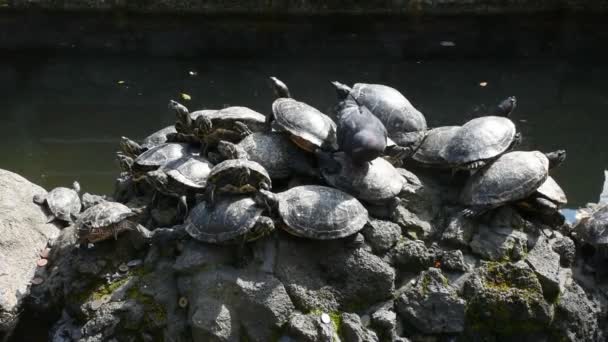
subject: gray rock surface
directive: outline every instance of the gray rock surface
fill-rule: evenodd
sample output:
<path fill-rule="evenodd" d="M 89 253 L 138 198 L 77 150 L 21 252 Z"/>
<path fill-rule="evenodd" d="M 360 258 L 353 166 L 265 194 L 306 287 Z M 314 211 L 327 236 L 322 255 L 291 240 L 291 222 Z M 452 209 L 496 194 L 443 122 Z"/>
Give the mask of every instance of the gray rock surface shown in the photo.
<path fill-rule="evenodd" d="M 576 247 L 574 241 L 570 237 L 564 236 L 559 235 L 556 239 L 551 239 L 551 246 L 554 251 L 560 256 L 560 263 L 562 267 L 569 267 L 573 265 L 575 260 L 576 251 Z"/>
<path fill-rule="evenodd" d="M 379 340 L 377 336 L 373 331 L 369 330 L 362 326 L 361 319 L 357 314 L 351 313 L 342 313 L 341 318 L 341 331 L 344 341 L 353 342 L 378 342 Z"/>
<path fill-rule="evenodd" d="M 403 237 L 390 252 L 391 262 L 399 269 L 408 272 L 418 272 L 432 266 L 434 260 L 434 256 L 425 245 L 423 241 L 418 240 L 414 241 Z"/>
<path fill-rule="evenodd" d="M 370 244 L 375 254 L 383 254 L 395 245 L 401 236 L 401 228 L 396 224 L 392 222 L 383 220 L 371 219 L 369 223 L 362 231 L 366 241 Z"/>
<path fill-rule="evenodd" d="M 456 291 L 448 284 L 448 280 L 444 277 L 439 269 L 431 268 L 427 271 L 423 272 L 416 280 L 415 284 L 406 290 L 397 300 L 395 305 L 398 313 L 403 320 L 416 329 L 425 334 L 458 333 L 464 331 L 465 325 L 465 301 L 457 295 Z"/>
<path fill-rule="evenodd" d="M 287 332 L 295 341 L 302 342 L 333 342 L 339 339 L 337 330 L 331 320 L 328 322 L 323 322 L 321 318 L 322 312 L 316 312 L 305 315 L 303 314 L 294 314 L 289 320 L 287 324 Z"/>
<path fill-rule="evenodd" d="M 549 300 L 555 299 L 560 294 L 560 281 L 559 277 L 560 265 L 560 258 L 558 254 L 554 252 L 546 238 L 541 235 L 537 241 L 534 247 L 528 254 L 525 260 L 535 272 L 542 286 L 545 297 Z"/>
<path fill-rule="evenodd" d="M 504 227 L 492 227 L 484 225 L 479 227 L 479 232 L 473 238 L 470 244 L 472 251 L 478 254 L 483 258 L 487 260 L 518 260 L 523 257 L 527 250 L 527 236 L 524 232 L 510 228 Z"/>
<path fill-rule="evenodd" d="M 469 267 L 465 261 L 464 256 L 461 250 L 453 250 L 449 251 L 445 251 L 441 256 L 441 268 L 452 271 L 466 272 Z"/>
<path fill-rule="evenodd" d="M 450 218 L 441 236 L 441 241 L 446 244 L 461 248 L 469 247 L 468 246 L 478 228 L 476 223 L 472 220 L 461 215 L 457 214 Z"/>
<path fill-rule="evenodd" d="M 583 290 L 576 282 L 572 282 L 565 290 L 556 303 L 555 312 L 555 317 L 552 324 L 552 328 L 556 337 L 568 341 L 599 341 L 605 339 L 598 325 L 598 318 L 600 314 L 600 309 L 598 304 L 590 301 Z"/>
<path fill-rule="evenodd" d="M 5 333 L 11 330 L 17 321 L 19 312 L 23 301 L 30 291 L 30 282 L 34 276 L 37 268 L 36 262 L 40 258 L 39 254 L 46 246 L 48 241 L 56 237 L 60 231 L 54 224 L 47 224 L 48 219 L 44 208 L 32 202 L 33 195 L 46 193 L 44 189 L 28 181 L 24 178 L 14 173 L 4 170 L 0 170 L 0 308 L 0 337 Z"/>

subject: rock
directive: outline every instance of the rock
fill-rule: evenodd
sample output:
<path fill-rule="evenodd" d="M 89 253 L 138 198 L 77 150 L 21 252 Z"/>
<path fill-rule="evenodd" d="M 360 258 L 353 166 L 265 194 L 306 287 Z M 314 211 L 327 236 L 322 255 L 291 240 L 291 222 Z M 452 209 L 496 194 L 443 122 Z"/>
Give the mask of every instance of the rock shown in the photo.
<path fill-rule="evenodd" d="M 414 241 L 405 238 L 400 240 L 394 248 L 390 252 L 390 257 L 392 264 L 399 268 L 401 270 L 409 272 L 418 272 L 427 268 L 433 265 L 434 255 L 428 250 L 423 241 L 418 240 Z"/>
<path fill-rule="evenodd" d="M 183 249 L 181 253 L 177 258 L 173 266 L 173 269 L 181 273 L 193 273 L 200 269 L 211 268 L 227 264 L 233 261 L 233 257 L 232 248 L 228 247 L 202 243 L 195 240 L 188 240 L 183 243 Z"/>
<path fill-rule="evenodd" d="M 467 301 L 467 331 L 478 333 L 486 333 L 490 336 L 509 336 L 514 333 L 523 334 L 534 334 L 545 330 L 551 323 L 553 316 L 553 311 L 551 305 L 545 301 L 540 283 L 534 272 L 525 262 L 521 261 L 516 263 L 483 262 L 474 272 L 464 285 L 463 296 Z"/>
<path fill-rule="evenodd" d="M 401 332 L 401 328 L 397 319 L 397 315 L 392 308 L 392 301 L 390 307 L 382 307 L 373 313 L 371 317 L 371 323 L 374 330 L 378 332 L 378 335 L 382 341 L 390 340 L 394 340 Z"/>
<path fill-rule="evenodd" d="M 204 322 L 209 322 L 221 312 L 222 317 L 213 323 L 215 327 L 213 331 L 194 327 L 193 333 L 204 335 L 211 334 L 219 340 L 224 340 L 227 336 L 246 337 L 251 341 L 267 341 L 272 339 L 283 324 L 287 322 L 294 309 L 293 305 L 282 283 L 271 275 L 250 269 L 235 269 L 226 265 L 199 270 L 189 275 L 183 275 L 178 280 L 178 285 L 181 294 L 187 298 L 189 303 L 190 321 L 192 321 L 196 312 Z M 215 316 L 209 316 L 205 311 L 210 310 L 209 304 L 217 303 L 212 306 Z M 230 328 L 225 322 L 230 319 Z M 207 341 L 205 338 L 199 341 Z"/>
<path fill-rule="evenodd" d="M 560 268 L 559 259 L 559 255 L 553 251 L 549 243 L 545 237 L 541 235 L 538 239 L 533 249 L 528 254 L 525 260 L 535 272 L 541 284 L 545 298 L 552 301 L 559 295 L 560 289 L 560 283 L 559 274 Z"/>
<path fill-rule="evenodd" d="M 453 271 L 465 272 L 468 270 L 468 266 L 465 261 L 464 256 L 461 250 L 450 250 L 452 251 L 447 251 L 442 254 L 441 259 L 441 268 L 446 270 Z"/>
<path fill-rule="evenodd" d="M 432 226 L 429 221 L 422 218 L 417 214 L 407 209 L 402 203 L 394 209 L 391 215 L 391 221 L 395 222 L 402 228 L 402 232 L 415 239 L 420 239 L 425 240 L 429 238 L 433 232 Z"/>
<path fill-rule="evenodd" d="M 345 341 L 352 342 L 375 342 L 379 341 L 378 337 L 374 332 L 367 329 L 362 326 L 361 319 L 357 314 L 349 313 L 342 313 L 341 318 L 341 330 L 342 336 Z"/>
<path fill-rule="evenodd" d="M 464 331 L 465 317 L 465 301 L 458 296 L 455 290 L 448 284 L 448 280 L 444 277 L 439 269 L 431 268 L 429 270 L 421 273 L 414 285 L 407 289 L 397 300 L 395 305 L 398 313 L 405 322 L 421 332 L 425 334 L 458 333 Z"/>
<path fill-rule="evenodd" d="M 367 241 L 371 246 L 375 254 L 383 254 L 395 245 L 401 236 L 401 228 L 395 223 L 388 221 L 374 219 L 370 219 L 369 224 L 361 231 Z"/>
<path fill-rule="evenodd" d="M 441 237 L 441 241 L 446 244 L 451 245 L 458 248 L 467 248 L 474 234 L 477 230 L 477 226 L 474 221 L 459 214 L 453 216 L 449 221 L 447 226 L 444 230 Z"/>
<path fill-rule="evenodd" d="M 321 313 L 312 313 L 307 315 L 301 314 L 296 314 L 291 317 L 287 325 L 287 330 L 290 336 L 292 336 L 297 342 L 330 342 L 339 341 L 337 333 L 337 329 L 332 322 L 328 323 L 323 323 L 321 320 Z"/>
<path fill-rule="evenodd" d="M 470 244 L 472 251 L 480 255 L 487 260 L 518 260 L 523 257 L 527 249 L 527 235 L 521 231 L 509 228 L 490 227 L 485 225 L 481 225 L 478 232 L 473 238 Z"/>
<path fill-rule="evenodd" d="M 570 237 L 564 236 L 560 236 L 550 241 L 552 249 L 560 256 L 559 260 L 562 267 L 571 267 L 574 263 L 576 251 L 576 247 L 574 241 Z"/>
<path fill-rule="evenodd" d="M 608 205 L 601 205 L 593 209 L 590 214 L 582 218 L 574 228 L 574 232 L 576 233 L 576 238 L 580 240 L 581 243 L 585 243 L 592 247 L 597 256 L 602 259 L 608 258 Z"/>
<path fill-rule="evenodd" d="M 40 251 L 46 247 L 48 241 L 58 236 L 59 230 L 54 224 L 47 224 L 48 219 L 45 210 L 42 206 L 33 203 L 33 195 L 42 195 L 46 193 L 44 189 L 9 171 L 0 170 L 0 302 L 0 340 L 4 334 L 8 334 L 17 322 L 18 317 L 24 298 L 28 295 L 30 288 L 30 283 L 36 271 Z"/>
<path fill-rule="evenodd" d="M 604 339 L 598 326 L 598 320 L 600 311 L 597 305 L 590 301 L 584 291 L 576 282 L 572 282 L 564 291 L 556 304 L 555 311 L 555 317 L 551 326 L 555 339 L 570 341 L 599 341 Z"/>
<path fill-rule="evenodd" d="M 219 301 L 211 298 L 206 298 L 198 302 L 198 306 L 191 318 L 192 332 L 193 341 L 239 341 L 239 335 L 238 326 L 232 326 L 232 314 L 226 306 Z"/>

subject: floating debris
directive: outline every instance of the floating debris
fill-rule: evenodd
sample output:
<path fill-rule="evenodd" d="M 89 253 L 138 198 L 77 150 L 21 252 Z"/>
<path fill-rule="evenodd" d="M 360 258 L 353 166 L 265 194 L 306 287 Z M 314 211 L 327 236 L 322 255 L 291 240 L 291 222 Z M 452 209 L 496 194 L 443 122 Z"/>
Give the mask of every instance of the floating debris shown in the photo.
<path fill-rule="evenodd" d="M 322 313 L 321 316 L 321 322 L 325 324 L 329 324 L 331 321 L 331 320 L 330 316 L 326 313 Z"/>
<path fill-rule="evenodd" d="M 44 281 L 45 280 L 41 277 L 34 277 L 31 281 L 32 284 L 35 285 L 39 285 L 43 283 Z"/>
<path fill-rule="evenodd" d="M 120 270 L 118 271 L 125 273 L 129 271 L 129 267 L 128 265 L 123 263 L 124 264 L 119 265 L 118 269 Z"/>
<path fill-rule="evenodd" d="M 446 47 L 452 47 L 456 46 L 455 42 L 451 41 L 441 41 L 440 44 L 441 46 Z"/>
<path fill-rule="evenodd" d="M 125 84 L 125 81 L 124 80 L 121 80 L 117 81 L 117 83 L 123 85 L 121 84 Z"/>
<path fill-rule="evenodd" d="M 479 83 L 479 86 L 484 87 L 486 87 L 488 84 L 488 82 L 483 81 Z"/>
<path fill-rule="evenodd" d="M 39 259 L 37 262 L 37 266 L 39 267 L 43 267 L 47 265 L 48 264 L 48 260 L 46 259 Z"/>
<path fill-rule="evenodd" d="M 190 71 L 187 73 L 191 76 L 197 76 L 198 74 L 198 72 L 196 71 Z"/>
<path fill-rule="evenodd" d="M 140 259 L 136 259 L 129 261 L 127 264 L 128 267 L 137 267 L 143 264 L 143 261 Z"/>
<path fill-rule="evenodd" d="M 183 100 L 189 101 L 191 100 L 191 96 L 190 95 L 185 93 L 181 93 L 180 95 Z"/>
<path fill-rule="evenodd" d="M 178 303 L 179 307 L 184 308 L 186 308 L 187 307 L 189 303 L 187 298 L 183 296 L 179 298 Z"/>

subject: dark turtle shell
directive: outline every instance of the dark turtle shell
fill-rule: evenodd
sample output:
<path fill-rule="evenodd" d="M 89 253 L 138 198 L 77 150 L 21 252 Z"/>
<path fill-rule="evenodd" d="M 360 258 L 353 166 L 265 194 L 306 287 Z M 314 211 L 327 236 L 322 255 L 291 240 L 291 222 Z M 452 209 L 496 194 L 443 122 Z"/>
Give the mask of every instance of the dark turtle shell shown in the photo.
<path fill-rule="evenodd" d="M 209 206 L 207 202 L 202 202 L 192 209 L 184 224 L 186 232 L 195 239 L 203 242 L 216 243 L 229 242 L 247 234 L 255 225 L 263 212 L 263 208 L 259 207 L 254 200 L 249 197 L 241 196 L 235 197 L 225 197 L 217 201 L 213 206 Z"/>
<path fill-rule="evenodd" d="M 144 172 L 156 169 L 172 161 L 182 158 L 186 156 L 193 155 L 195 151 L 194 148 L 187 144 L 177 143 L 167 143 L 155 147 L 139 155 L 134 161 L 132 169 L 134 173 Z"/>
<path fill-rule="evenodd" d="M 171 125 L 164 128 L 153 133 L 147 137 L 142 140 L 141 147 L 147 150 L 165 143 L 167 142 L 167 134 L 176 133 L 175 126 Z"/>
<path fill-rule="evenodd" d="M 439 168 L 451 166 L 443 159 L 440 153 L 445 146 L 447 145 L 454 135 L 460 128 L 460 126 L 446 126 L 434 128 L 428 131 L 426 136 L 421 145 L 416 151 L 412 157 L 417 162 L 422 166 L 426 166 Z"/>
<path fill-rule="evenodd" d="M 264 167 L 258 163 L 250 160 L 242 159 L 230 159 L 222 162 L 213 167 L 210 172 L 208 178 L 208 183 L 213 185 L 217 191 L 232 193 L 251 193 L 263 188 L 269 188 L 271 184 L 271 179 Z"/>
<path fill-rule="evenodd" d="M 213 128 L 225 128 L 229 129 L 233 127 L 234 123 L 238 121 L 244 123 L 252 131 L 261 131 L 265 129 L 265 123 L 266 117 L 262 114 L 249 108 L 240 106 L 232 106 L 234 107 L 229 107 L 206 114 L 205 116 L 210 119 L 213 125 Z"/>
<path fill-rule="evenodd" d="M 351 93 L 358 103 L 368 108 L 373 114 L 379 118 L 386 128 L 388 132 L 388 136 L 399 145 L 403 145 L 406 133 L 424 131 L 428 128 L 424 115 L 419 111 L 397 90 L 389 86 L 378 84 L 373 84 L 357 83 L 352 88 Z"/>
<path fill-rule="evenodd" d="M 471 120 L 461 127 L 453 136 L 448 143 L 440 153 L 441 157 L 445 159 L 447 163 L 455 166 L 494 158 L 507 151 L 514 141 L 516 133 L 516 129 L 514 123 L 509 119 L 505 117 L 493 116 L 485 116 Z"/>
<path fill-rule="evenodd" d="M 273 103 L 272 108 L 274 117 L 273 126 L 278 130 L 290 133 L 292 141 L 304 150 L 312 152 L 317 148 L 330 151 L 338 150 L 336 134 L 336 125 L 332 119 L 315 108 L 305 103 L 297 101 L 291 98 L 278 98 Z"/>
<path fill-rule="evenodd" d="M 265 168 L 272 179 L 284 179 L 289 177 L 293 172 L 294 164 L 299 165 L 309 164 L 307 156 L 295 145 L 292 142 L 286 134 L 281 132 L 257 132 L 246 137 L 238 144 L 248 155 L 248 159 L 256 162 Z"/>
<path fill-rule="evenodd" d="M 77 225 L 93 228 L 105 227 L 119 222 L 125 219 L 136 215 L 131 209 L 123 204 L 116 202 L 106 201 L 95 205 L 89 208 L 82 213 L 77 221 Z"/>
<path fill-rule="evenodd" d="M 548 174 L 549 161 L 545 155 L 538 151 L 524 152 L 520 150 L 502 155 L 491 164 L 481 169 L 469 178 L 462 191 L 461 196 L 462 203 L 469 206 L 483 206 L 496 207 L 509 202 L 521 200 L 530 196 L 546 181 Z"/>
<path fill-rule="evenodd" d="M 72 218 L 78 215 L 82 207 L 81 201 L 77 192 L 73 189 L 62 187 L 57 187 L 49 192 L 46 197 L 46 202 L 51 213 L 57 218 L 63 221 L 72 222 Z"/>
<path fill-rule="evenodd" d="M 293 235 L 307 238 L 324 240 L 342 238 L 356 233 L 362 229 L 368 220 L 368 213 L 366 208 L 354 197 L 340 190 L 324 186 L 310 185 L 304 185 L 292 188 L 276 195 L 278 199 L 278 212 L 285 224 L 283 228 Z"/>
<path fill-rule="evenodd" d="M 329 185 L 344 191 L 363 201 L 372 202 L 380 202 L 392 199 L 400 193 L 406 183 L 406 181 L 395 167 L 383 158 L 377 158 L 365 165 L 356 167 L 347 155 L 340 153 L 336 153 L 332 159 L 340 163 L 341 167 L 339 173 L 329 173 L 321 164 L 321 171 L 324 178 Z"/>
<path fill-rule="evenodd" d="M 564 191 L 554 179 L 550 176 L 548 176 L 544 183 L 537 189 L 537 193 L 541 196 L 549 200 L 554 203 L 559 207 L 567 204 L 567 197 Z"/>
<path fill-rule="evenodd" d="M 208 177 L 213 166 L 209 161 L 202 157 L 195 157 L 190 156 L 167 163 L 158 170 L 166 173 L 170 177 L 177 182 L 189 188 L 196 189 L 201 189 L 205 187 Z"/>

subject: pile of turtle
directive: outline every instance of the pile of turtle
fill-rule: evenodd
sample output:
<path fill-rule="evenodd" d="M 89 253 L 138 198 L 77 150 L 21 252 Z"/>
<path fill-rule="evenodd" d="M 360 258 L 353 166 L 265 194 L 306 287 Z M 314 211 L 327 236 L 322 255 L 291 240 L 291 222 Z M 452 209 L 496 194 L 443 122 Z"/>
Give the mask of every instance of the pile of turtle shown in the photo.
<path fill-rule="evenodd" d="M 174 230 L 188 233 L 193 239 L 214 243 L 252 241 L 279 226 L 295 236 L 316 239 L 336 239 L 355 234 L 364 227 L 370 215 L 384 217 L 377 208 L 390 207 L 398 203 L 399 195 L 408 182 L 401 165 L 417 170 L 431 169 L 449 171 L 456 183 L 459 173 L 466 173 L 460 197 L 464 215 L 478 216 L 505 204 L 515 204 L 521 209 L 538 215 L 557 225 L 564 222 L 558 208 L 566 203 L 566 195 L 548 172 L 565 160 L 565 152 L 513 151 L 522 137 L 509 117 L 517 105 L 515 97 L 510 97 L 499 104 L 492 113 L 470 120 L 463 125 L 428 129 L 425 117 L 396 89 L 384 85 L 357 83 L 352 88 L 333 81 L 338 97 L 334 115 L 336 120 L 307 104 L 292 98 L 287 86 L 277 78 L 270 77 L 276 97 L 269 112 L 265 115 L 245 107 L 230 107 L 219 110 L 200 110 L 191 112 L 184 106 L 172 100 L 169 105 L 176 115 L 175 125 L 161 129 L 138 143 L 125 137 L 121 141 L 121 150 L 117 154 L 123 173 L 119 179 L 116 199 L 123 203 L 149 192 L 151 201 L 143 206 L 149 210 L 165 198 L 175 199 L 177 213 L 173 219 L 155 221 L 152 217 L 147 225 L 153 227 L 169 223 L 182 225 Z M 95 242 L 133 228 L 127 219 L 135 213 L 121 203 L 99 203 L 86 210 L 78 221 L 82 241 Z M 51 192 L 47 201 L 52 212 L 60 219 L 69 221 L 80 212 L 80 204 L 75 191 L 59 187 Z"/>

